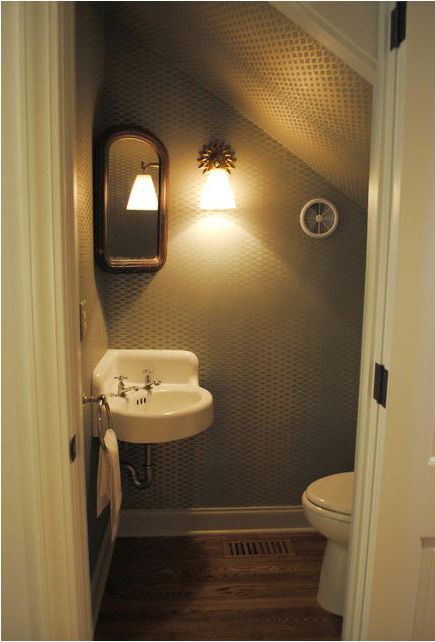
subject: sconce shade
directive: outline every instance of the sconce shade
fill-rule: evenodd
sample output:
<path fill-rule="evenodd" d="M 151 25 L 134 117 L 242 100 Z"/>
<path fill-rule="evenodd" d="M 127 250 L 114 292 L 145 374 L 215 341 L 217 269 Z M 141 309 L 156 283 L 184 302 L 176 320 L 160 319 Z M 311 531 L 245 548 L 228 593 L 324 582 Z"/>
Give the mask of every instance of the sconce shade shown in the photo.
<path fill-rule="evenodd" d="M 207 172 L 206 177 L 206 181 L 200 203 L 200 208 L 204 210 L 221 210 L 234 209 L 236 206 L 234 196 L 227 171 L 221 168 L 214 168 Z"/>
<path fill-rule="evenodd" d="M 135 210 L 158 211 L 158 201 L 152 178 L 150 174 L 138 174 L 135 179 L 129 198 L 126 210 Z"/>

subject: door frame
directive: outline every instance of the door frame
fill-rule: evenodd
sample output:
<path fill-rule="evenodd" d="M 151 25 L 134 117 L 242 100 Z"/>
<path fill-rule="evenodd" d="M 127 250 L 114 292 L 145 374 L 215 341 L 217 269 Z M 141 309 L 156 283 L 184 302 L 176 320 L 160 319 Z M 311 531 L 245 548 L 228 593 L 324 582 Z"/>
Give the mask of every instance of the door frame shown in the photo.
<path fill-rule="evenodd" d="M 7 177 L 3 197 L 8 209 L 5 230 L 13 241 L 5 248 L 3 262 L 18 265 L 14 297 L 4 309 L 4 362 L 9 382 L 20 381 L 19 397 L 5 381 L 7 407 L 3 456 L 7 488 L 13 478 L 15 512 L 3 527 L 3 578 L 9 589 L 3 596 L 3 637 L 11 639 L 92 639 L 92 629 L 86 519 L 86 505 L 80 375 L 77 262 L 73 180 L 75 125 L 75 30 L 74 3 L 67 2 L 3 3 L 4 46 L 8 46 L 12 73 L 6 73 L 4 99 L 6 124 L 4 145 L 8 158 Z M 390 229 L 391 177 L 394 150 L 393 125 L 396 108 L 396 56 L 387 52 L 391 3 L 380 2 L 378 71 L 374 91 L 364 318 L 356 461 L 356 487 L 343 639 L 362 639 L 371 551 L 369 535 L 380 490 L 381 464 L 379 453 L 383 413 L 372 399 L 373 365 L 383 354 Z M 77 437 L 77 460 L 70 464 L 68 444 L 74 433 Z M 26 547 L 27 563 L 17 567 L 18 543 Z M 19 350 L 12 345 L 13 329 L 21 339 Z M 17 402 L 23 398 L 30 400 L 27 405 Z"/>
<path fill-rule="evenodd" d="M 423 346 L 420 337 L 410 349 L 410 337 L 419 330 L 411 316 L 399 315 L 405 308 L 403 297 L 409 292 L 406 303 L 413 302 L 427 317 L 416 316 L 424 326 L 433 314 L 433 295 L 423 277 L 411 288 L 405 277 L 399 284 L 399 267 L 402 276 L 415 268 L 414 279 L 424 272 L 431 274 L 429 265 L 420 263 L 419 249 L 426 256 L 430 222 L 427 212 L 434 212 L 427 188 L 429 181 L 418 183 L 405 150 L 411 148 L 411 159 L 417 156 L 414 148 L 420 145 L 418 157 L 427 159 L 432 131 L 414 126 L 415 106 L 410 107 L 414 90 L 425 103 L 421 117 L 428 122 L 428 99 L 433 100 L 433 87 L 427 79 L 433 48 L 429 27 L 433 18 L 433 4 L 409 3 L 408 10 L 407 38 L 399 48 L 385 52 L 382 83 L 385 91 L 384 105 L 390 108 L 391 135 L 386 144 L 384 167 L 377 178 L 386 195 L 385 202 L 379 208 L 379 217 L 389 220 L 388 272 L 383 297 L 383 309 L 377 312 L 383 323 L 378 335 L 382 338 L 381 350 L 373 355 L 372 368 L 375 360 L 397 369 L 390 374 L 390 402 L 387 409 L 377 406 L 378 415 L 369 417 L 361 408 L 356 465 L 357 477 L 354 532 L 351 543 L 346 617 L 343 632 L 345 639 L 374 639 L 387 634 L 393 637 L 419 635 L 418 631 L 429 614 L 428 606 L 413 600 L 423 600 L 425 590 L 417 595 L 418 573 L 416 551 L 418 537 L 430 536 L 434 530 L 427 518 L 420 524 L 419 512 L 429 496 L 422 492 L 421 503 L 415 501 L 417 489 L 411 462 L 422 461 L 429 456 L 433 425 L 433 397 L 429 388 L 433 379 L 433 369 L 429 368 L 430 342 Z M 408 507 L 408 522 L 395 519 L 394 501 L 398 491 L 402 498 L 408 491 L 413 501 Z M 387 36 L 391 10 L 395 3 L 385 3 L 383 25 Z M 410 548 L 398 551 L 400 539 L 394 536 L 400 530 L 407 535 Z M 386 595 L 380 568 L 392 584 Z M 401 568 L 400 582 L 392 576 L 392 569 Z M 401 414 L 398 399 L 409 399 Z M 362 395 L 359 402 L 374 405 L 374 401 Z M 434 491 L 427 476 L 425 491 Z M 399 476 L 405 474 L 408 484 L 401 483 Z M 412 217 L 414 211 L 423 211 L 423 216 Z M 425 61 L 426 67 L 417 63 L 420 59 Z M 429 573 L 425 581 L 429 591 Z M 384 47 L 388 46 L 389 38 L 385 38 Z M 413 359 L 404 358 L 412 352 Z M 364 509 L 369 517 L 362 518 Z M 427 77 L 422 79 L 424 69 Z"/>
<path fill-rule="evenodd" d="M 393 211 L 397 210 L 397 176 L 400 169 L 400 150 L 398 146 L 397 132 L 402 123 L 402 107 L 399 100 L 401 92 L 401 62 L 404 50 L 399 47 L 390 52 L 390 19 L 396 2 L 379 2 L 378 48 L 378 70 L 374 90 L 368 212 L 368 226 L 364 312 L 356 451 L 355 456 L 355 487 L 349 553 L 348 571 L 342 639 L 351 640 L 365 639 L 369 616 L 368 607 L 370 600 L 371 573 L 373 566 L 375 543 L 372 536 L 376 528 L 379 500 L 382 489 L 383 457 L 383 439 L 385 424 L 385 409 L 376 402 L 373 397 L 375 363 L 388 365 L 391 328 L 389 313 L 395 283 L 397 240 L 395 231 Z"/>
<path fill-rule="evenodd" d="M 3 262 L 3 443 L 2 598 L 2 631 L 4 639 L 93 639 L 91 611 L 81 399 L 78 303 L 78 278 L 75 223 L 74 166 L 75 116 L 75 8 L 72 2 L 11 2 L 2 4 L 3 67 L 3 143 L 2 148 Z M 76 435 L 77 459 L 70 459 L 70 441 Z"/>

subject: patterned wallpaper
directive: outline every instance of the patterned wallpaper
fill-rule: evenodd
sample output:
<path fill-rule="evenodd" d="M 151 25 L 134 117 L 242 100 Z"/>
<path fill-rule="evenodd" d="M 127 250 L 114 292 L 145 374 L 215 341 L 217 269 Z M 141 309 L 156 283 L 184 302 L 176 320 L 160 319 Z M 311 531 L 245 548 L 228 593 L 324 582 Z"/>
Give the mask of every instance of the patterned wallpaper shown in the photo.
<path fill-rule="evenodd" d="M 371 116 L 371 85 L 267 2 L 210 1 L 205 2 L 105 2 L 105 10 L 115 19 L 123 23 L 141 39 L 142 46 L 152 50 L 228 103 L 351 198 L 365 206 L 367 199 L 367 185 Z"/>
<path fill-rule="evenodd" d="M 76 63 L 77 85 L 77 129 L 75 173 L 77 199 L 76 204 L 78 245 L 80 301 L 86 300 L 88 323 L 88 330 L 81 345 L 82 385 L 83 394 L 90 395 L 92 374 L 95 366 L 108 347 L 108 336 L 102 303 L 103 296 L 101 274 L 94 263 L 93 252 L 93 194 L 92 171 L 92 147 L 94 114 L 103 83 L 104 39 L 101 14 L 95 3 L 85 2 L 76 4 L 77 59 Z M 99 520 L 96 519 L 96 474 L 98 447 L 92 437 L 91 407 L 87 405 L 84 409 L 84 433 L 88 510 L 89 550 L 91 573 L 94 566 L 107 522 L 107 514 L 103 514 Z"/>
<path fill-rule="evenodd" d="M 124 507 L 129 508 L 166 508 L 300 504 L 300 492 L 316 477 L 352 468 L 355 440 L 366 233 L 366 211 L 249 120 L 189 76 L 144 46 L 131 32 L 107 19 L 104 99 L 98 110 L 98 132 L 112 125 L 129 122 L 149 129 L 165 143 L 169 153 L 169 234 L 168 261 L 157 274 L 105 275 L 104 301 L 110 348 L 181 348 L 195 351 L 200 361 L 200 381 L 215 397 L 215 422 L 208 430 L 192 439 L 154 446 L 156 481 L 150 490 L 140 492 L 124 481 Z M 225 140 L 235 148 L 238 160 L 231 178 L 238 206 L 235 211 L 220 217 L 201 212 L 198 205 L 204 179 L 196 163 L 199 148 L 211 139 Z M 325 240 L 309 239 L 299 227 L 299 211 L 306 201 L 317 196 L 326 197 L 337 205 L 341 216 L 337 233 Z M 130 446 L 129 458 L 141 467 L 141 447 Z"/>

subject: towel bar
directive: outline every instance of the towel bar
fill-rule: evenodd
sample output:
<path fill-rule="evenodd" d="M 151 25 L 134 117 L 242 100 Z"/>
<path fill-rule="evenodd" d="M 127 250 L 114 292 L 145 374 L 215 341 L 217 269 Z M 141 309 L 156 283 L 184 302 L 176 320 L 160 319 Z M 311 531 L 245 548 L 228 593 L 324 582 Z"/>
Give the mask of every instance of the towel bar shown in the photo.
<path fill-rule="evenodd" d="M 98 404 L 97 409 L 98 431 L 98 435 L 100 446 L 103 450 L 107 450 L 107 447 L 104 441 L 105 434 L 107 429 L 113 429 L 113 424 L 111 412 L 109 404 L 106 399 L 105 395 L 102 394 L 95 397 L 87 397 L 83 395 L 82 400 L 83 404 L 89 403 L 94 404 Z M 106 430 L 103 425 L 103 406 L 106 412 L 107 424 Z"/>

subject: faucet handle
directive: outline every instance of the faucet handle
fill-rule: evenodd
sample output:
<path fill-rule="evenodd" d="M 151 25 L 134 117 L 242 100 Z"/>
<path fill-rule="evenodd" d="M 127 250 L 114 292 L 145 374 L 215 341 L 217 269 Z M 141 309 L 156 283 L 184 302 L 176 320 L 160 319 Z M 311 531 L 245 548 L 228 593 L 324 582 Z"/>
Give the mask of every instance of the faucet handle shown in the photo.
<path fill-rule="evenodd" d="M 124 382 L 123 381 L 128 379 L 128 377 L 123 375 L 118 375 L 120 376 L 115 376 L 114 379 L 118 379 L 120 382 Z"/>
<path fill-rule="evenodd" d="M 161 384 L 161 380 L 155 381 L 153 380 L 152 375 L 153 370 L 150 368 L 145 368 L 145 369 L 141 371 L 143 372 L 145 376 L 145 380 L 144 389 L 148 390 L 149 391 L 155 386 L 157 386 Z"/>

